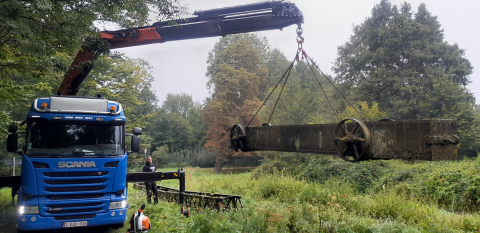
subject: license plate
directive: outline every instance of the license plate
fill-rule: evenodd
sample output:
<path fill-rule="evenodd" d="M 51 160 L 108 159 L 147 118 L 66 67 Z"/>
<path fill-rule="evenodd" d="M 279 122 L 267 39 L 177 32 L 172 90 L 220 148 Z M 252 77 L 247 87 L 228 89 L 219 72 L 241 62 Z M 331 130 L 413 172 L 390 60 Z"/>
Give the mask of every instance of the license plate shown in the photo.
<path fill-rule="evenodd" d="M 79 221 L 77 222 L 64 222 L 62 225 L 62 227 L 78 227 L 87 226 L 87 221 Z"/>

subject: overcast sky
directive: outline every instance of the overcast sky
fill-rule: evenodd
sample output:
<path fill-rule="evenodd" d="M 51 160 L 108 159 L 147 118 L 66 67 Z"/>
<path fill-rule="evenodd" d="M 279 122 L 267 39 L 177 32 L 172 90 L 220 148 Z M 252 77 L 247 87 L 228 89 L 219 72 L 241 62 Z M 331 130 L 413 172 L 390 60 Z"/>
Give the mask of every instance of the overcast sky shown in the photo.
<path fill-rule="evenodd" d="M 206 85 L 207 79 L 205 75 L 207 66 L 206 61 L 208 53 L 220 37 L 179 41 L 120 49 L 116 50 L 134 58 L 142 58 L 148 61 L 153 68 L 153 75 L 155 79 L 153 87 L 161 105 L 168 93 L 185 93 L 191 95 L 195 101 L 202 102 L 210 95 Z M 337 55 L 337 47 L 345 43 L 352 33 L 353 26 L 362 23 L 371 13 L 372 8 L 381 0 L 338 0 L 334 1 L 292 0 L 304 14 L 305 23 L 303 25 L 305 42 L 303 47 L 305 51 L 319 63 L 324 73 L 333 74 L 331 69 Z M 445 40 L 450 44 L 458 43 L 459 47 L 466 50 L 466 58 L 470 60 L 474 68 L 474 72 L 470 77 L 472 83 L 467 87 L 476 97 L 476 103 L 480 105 L 480 27 L 478 23 L 480 19 L 480 0 L 458 0 L 454 1 L 438 0 L 407 0 L 415 11 L 421 2 L 425 3 L 429 12 L 437 17 L 444 30 Z M 272 48 L 278 48 L 289 58 L 294 56 L 297 48 L 295 26 L 291 26 L 282 30 L 259 32 L 258 34 L 267 38 Z M 203 10 L 247 4 L 264 1 L 246 0 L 182 0 L 188 5 L 190 14 L 197 10 Z M 405 0 L 390 0 L 391 4 L 400 6 Z"/>

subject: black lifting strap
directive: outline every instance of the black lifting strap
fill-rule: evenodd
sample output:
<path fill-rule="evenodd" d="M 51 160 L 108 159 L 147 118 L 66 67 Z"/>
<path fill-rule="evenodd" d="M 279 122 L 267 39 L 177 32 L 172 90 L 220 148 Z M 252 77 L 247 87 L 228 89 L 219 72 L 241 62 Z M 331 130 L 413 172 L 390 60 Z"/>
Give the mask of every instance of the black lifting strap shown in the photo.
<path fill-rule="evenodd" d="M 337 112 L 333 106 L 333 105 L 324 89 L 322 84 L 320 82 L 318 78 L 312 68 L 308 59 L 309 58 L 303 50 L 302 49 L 303 54 L 302 56 L 307 58 L 306 60 L 308 65 L 316 79 L 319 85 L 327 100 L 338 121 L 340 122 L 340 119 L 337 113 Z"/>
<path fill-rule="evenodd" d="M 295 58 L 287 69 L 284 73 L 281 78 L 277 83 L 268 96 L 265 100 L 252 118 L 249 122 L 246 127 L 248 127 L 253 120 L 254 120 L 258 113 L 268 100 L 272 94 L 284 78 L 286 77 L 281 90 L 278 97 L 269 119 L 268 122 L 269 123 L 272 117 L 279 99 L 286 83 L 289 77 L 291 71 L 296 60 L 298 60 L 298 53 L 297 53 Z"/>
<path fill-rule="evenodd" d="M 349 104 L 362 118 L 366 123 L 367 121 L 366 119 L 357 109 L 348 99 L 336 86 L 322 71 L 314 61 L 302 50 L 302 56 L 305 57 L 308 64 L 317 81 L 322 89 L 334 112 L 339 122 L 340 122 L 340 119 L 339 119 L 337 114 L 330 101 L 322 86 L 318 79 L 318 78 L 313 70 L 312 66 L 311 66 L 310 62 L 315 65 L 316 69 L 325 77 L 335 89 L 336 91 L 342 95 L 342 96 Z"/>
<path fill-rule="evenodd" d="M 306 61 L 309 67 L 316 79 L 328 102 L 338 121 L 340 122 L 339 117 L 334 107 L 327 94 L 314 71 L 311 65 L 312 63 L 315 67 L 330 83 L 342 96 L 358 114 L 362 117 L 365 122 L 367 122 L 365 118 L 346 97 L 327 76 L 323 73 L 315 62 L 308 56 L 304 50 L 300 47 L 295 57 L 295 58 L 275 86 L 252 118 L 249 122 L 246 127 L 248 127 L 253 120 L 261 109 L 265 104 L 281 82 L 285 78 L 281 89 L 271 113 L 271 114 L 267 123 L 270 123 L 275 110 L 282 93 L 287 82 L 291 71 L 295 62 L 295 61 L 299 61 L 299 53 L 302 52 L 302 58 L 306 58 Z"/>

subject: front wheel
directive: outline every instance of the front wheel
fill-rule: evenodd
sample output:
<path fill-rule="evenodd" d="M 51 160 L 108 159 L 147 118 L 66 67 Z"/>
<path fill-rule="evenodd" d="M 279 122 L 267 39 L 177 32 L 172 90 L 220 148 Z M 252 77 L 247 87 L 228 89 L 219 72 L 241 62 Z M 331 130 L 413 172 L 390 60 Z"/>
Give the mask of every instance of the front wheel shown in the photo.
<path fill-rule="evenodd" d="M 115 230 L 120 229 L 124 227 L 124 222 L 121 223 L 117 224 L 116 224 L 109 226 L 110 228 L 115 229 Z"/>
<path fill-rule="evenodd" d="M 235 150 L 236 151 L 242 151 L 245 149 L 246 143 L 245 139 L 246 135 L 246 131 L 244 126 L 240 124 L 237 124 L 233 126 L 230 133 L 231 149 Z"/>
<path fill-rule="evenodd" d="M 361 120 L 354 118 L 343 119 L 336 127 L 335 130 L 335 139 L 334 143 L 335 149 L 338 155 L 344 160 L 350 162 L 357 162 L 365 158 L 367 153 L 368 153 L 371 142 L 370 135 L 369 131 L 367 127 Z"/>

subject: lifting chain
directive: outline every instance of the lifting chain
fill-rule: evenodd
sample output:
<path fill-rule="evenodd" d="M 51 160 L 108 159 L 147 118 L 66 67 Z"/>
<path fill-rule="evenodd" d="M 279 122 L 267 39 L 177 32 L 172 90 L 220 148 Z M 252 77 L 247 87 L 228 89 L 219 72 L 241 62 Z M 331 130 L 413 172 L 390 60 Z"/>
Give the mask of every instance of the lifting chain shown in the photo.
<path fill-rule="evenodd" d="M 306 54 L 303 49 L 304 37 L 302 37 L 303 29 L 301 26 L 301 24 L 298 24 L 298 28 L 296 30 L 297 36 L 296 40 L 297 40 L 298 47 L 297 50 L 297 54 L 296 59 L 298 63 L 300 59 L 299 54 L 300 53 L 302 53 L 302 59 L 305 58 Z"/>
<path fill-rule="evenodd" d="M 334 113 L 338 121 L 340 121 L 340 120 L 336 111 L 333 106 L 324 89 L 318 78 L 315 73 L 310 63 L 311 61 L 315 67 L 330 83 L 344 98 L 350 105 L 362 118 L 365 122 L 367 122 L 365 118 L 355 107 L 346 97 L 335 85 L 320 69 L 316 63 L 310 58 L 308 56 L 304 50 L 303 49 L 304 38 L 302 37 L 303 31 L 303 27 L 302 29 L 301 24 L 298 24 L 298 28 L 296 29 L 297 35 L 297 41 L 298 45 L 296 59 L 298 63 L 300 59 L 299 57 L 299 53 L 303 54 L 302 55 L 301 59 L 305 59 L 317 81 L 318 82 Z"/>
<path fill-rule="evenodd" d="M 298 45 L 296 57 L 297 62 L 300 62 L 300 57 L 299 55 L 301 52 L 302 56 L 301 58 L 303 61 L 304 57 L 306 61 L 310 68 L 318 83 L 328 102 L 338 121 L 340 121 L 340 120 L 337 113 L 323 87 L 310 64 L 308 55 L 306 53 L 303 49 L 304 38 L 301 36 L 303 32 L 303 27 L 302 29 L 301 24 L 298 24 L 298 28 L 296 29 L 297 35 L 297 41 Z"/>

